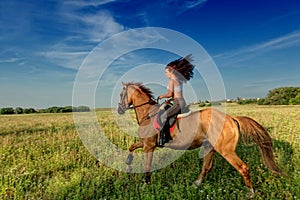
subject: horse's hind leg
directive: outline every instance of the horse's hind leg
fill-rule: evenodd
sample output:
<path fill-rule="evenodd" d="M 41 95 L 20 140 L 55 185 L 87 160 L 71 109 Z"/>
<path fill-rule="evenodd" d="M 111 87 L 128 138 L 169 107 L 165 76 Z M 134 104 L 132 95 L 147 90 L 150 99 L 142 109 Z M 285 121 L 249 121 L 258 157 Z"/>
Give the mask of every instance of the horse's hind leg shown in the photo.
<path fill-rule="evenodd" d="M 139 141 L 139 142 L 132 144 L 129 149 L 129 153 L 127 158 L 126 161 L 126 166 L 127 164 L 126 170 L 127 172 L 131 172 L 132 168 L 131 166 L 133 158 L 134 157 L 132 153 L 135 149 L 142 148 L 143 146 L 143 142 Z"/>
<path fill-rule="evenodd" d="M 204 157 L 204 161 L 202 166 L 202 170 L 199 176 L 195 182 L 194 181 L 195 186 L 200 186 L 204 179 L 207 174 L 211 171 L 213 164 L 213 159 L 215 151 L 216 150 L 214 150 L 209 147 L 209 151 L 209 153 L 207 153 Z M 205 152 L 205 148 L 208 148 L 208 147 L 204 147 L 204 150 Z"/>
<path fill-rule="evenodd" d="M 254 192 L 252 184 L 250 178 L 249 168 L 246 163 L 245 163 L 240 159 L 236 153 L 236 147 L 238 142 L 239 136 L 239 132 L 234 123 L 235 122 L 228 123 L 231 121 L 227 120 L 229 121 L 225 121 L 223 130 L 218 140 L 214 146 L 214 149 L 228 161 L 242 176 L 244 180 L 246 186 L 249 188 L 250 192 L 248 195 L 249 199 L 250 198 L 254 197 Z"/>
<path fill-rule="evenodd" d="M 250 190 L 248 195 L 246 195 L 250 198 L 254 197 L 254 192 L 250 177 L 249 168 L 246 163 L 245 163 L 239 158 L 235 152 L 225 152 L 227 153 L 222 152 L 221 155 L 237 170 L 242 176 L 246 185 L 249 189 Z"/>

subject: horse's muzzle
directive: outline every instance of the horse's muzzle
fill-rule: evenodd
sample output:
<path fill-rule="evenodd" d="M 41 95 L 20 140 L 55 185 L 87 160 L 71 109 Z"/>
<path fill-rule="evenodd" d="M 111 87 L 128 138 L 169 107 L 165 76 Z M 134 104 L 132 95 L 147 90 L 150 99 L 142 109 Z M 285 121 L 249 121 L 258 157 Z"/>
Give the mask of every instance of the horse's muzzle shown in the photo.
<path fill-rule="evenodd" d="M 121 104 L 119 104 L 118 107 L 117 111 L 119 115 L 120 114 L 124 114 L 126 110 L 127 110 L 125 106 Z"/>

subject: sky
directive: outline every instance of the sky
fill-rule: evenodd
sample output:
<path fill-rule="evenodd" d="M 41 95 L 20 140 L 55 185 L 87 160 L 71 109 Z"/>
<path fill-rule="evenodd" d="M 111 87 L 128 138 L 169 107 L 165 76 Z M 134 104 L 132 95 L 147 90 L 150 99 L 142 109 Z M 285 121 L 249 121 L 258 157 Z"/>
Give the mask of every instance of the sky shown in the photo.
<path fill-rule="evenodd" d="M 300 0 L 277 1 L 271 0 L 253 0 L 249 1 L 233 0 L 229 1 L 217 0 L 192 0 L 188 1 L 170 0 L 163 1 L 157 0 L 146 1 L 128 0 L 69 0 L 33 1 L 1 0 L 0 8 L 0 107 L 22 107 L 45 108 L 53 106 L 86 105 L 93 107 L 115 107 L 118 100 L 122 81 L 142 82 L 151 89 L 156 97 L 165 92 L 168 79 L 163 75 L 165 65 L 192 52 L 196 68 L 194 78 L 185 85 L 185 96 L 188 102 L 221 98 L 234 99 L 238 97 L 251 98 L 261 98 L 266 96 L 269 90 L 285 86 L 300 86 Z"/>

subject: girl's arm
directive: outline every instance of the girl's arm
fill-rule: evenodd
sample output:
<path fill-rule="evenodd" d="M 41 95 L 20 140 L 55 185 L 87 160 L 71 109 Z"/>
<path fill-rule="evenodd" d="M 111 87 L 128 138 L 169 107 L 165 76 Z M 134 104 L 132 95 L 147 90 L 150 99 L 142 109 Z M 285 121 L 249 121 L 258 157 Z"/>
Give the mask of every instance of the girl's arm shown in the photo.
<path fill-rule="evenodd" d="M 169 80 L 168 89 L 168 93 L 167 94 L 163 94 L 158 97 L 160 99 L 165 98 L 169 98 L 174 96 L 174 85 L 173 80 Z"/>

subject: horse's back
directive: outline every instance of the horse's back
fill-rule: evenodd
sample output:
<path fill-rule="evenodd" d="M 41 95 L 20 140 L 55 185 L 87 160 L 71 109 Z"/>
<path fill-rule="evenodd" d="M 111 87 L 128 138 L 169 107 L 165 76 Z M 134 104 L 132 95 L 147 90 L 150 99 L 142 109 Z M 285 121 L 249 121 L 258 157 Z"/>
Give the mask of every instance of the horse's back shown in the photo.
<path fill-rule="evenodd" d="M 234 121 L 232 117 L 216 109 L 212 108 L 208 108 L 200 110 L 194 111 L 188 116 L 179 119 L 179 124 L 178 128 L 174 130 L 171 134 L 174 139 L 173 141 L 175 146 L 180 146 L 185 147 L 189 146 L 188 149 L 194 149 L 200 147 L 205 139 L 208 139 L 212 145 L 216 144 L 220 137 L 222 135 L 226 137 L 231 134 L 237 134 L 235 133 L 231 133 L 232 129 L 235 125 Z"/>

